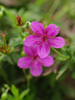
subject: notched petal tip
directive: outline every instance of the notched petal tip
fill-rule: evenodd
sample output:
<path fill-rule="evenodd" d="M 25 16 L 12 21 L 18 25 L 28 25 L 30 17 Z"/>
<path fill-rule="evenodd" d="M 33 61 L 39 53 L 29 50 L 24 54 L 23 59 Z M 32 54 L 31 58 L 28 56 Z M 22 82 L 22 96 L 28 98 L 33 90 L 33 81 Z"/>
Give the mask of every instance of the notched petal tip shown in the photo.
<path fill-rule="evenodd" d="M 23 57 L 19 59 L 17 64 L 19 68 L 24 68 L 25 69 L 29 68 L 30 65 L 32 61 L 30 58 L 31 57 Z"/>
<path fill-rule="evenodd" d="M 44 67 L 49 67 L 54 64 L 54 60 L 52 56 L 47 56 L 47 57 L 40 60 L 40 62 L 43 66 L 44 64 Z"/>
<path fill-rule="evenodd" d="M 61 37 L 54 37 L 52 38 L 48 38 L 48 41 L 51 46 L 55 48 L 62 48 L 65 44 L 65 40 Z"/>
<path fill-rule="evenodd" d="M 56 36 L 59 32 L 59 27 L 54 24 L 49 24 L 46 29 L 46 32 L 47 36 Z"/>
<path fill-rule="evenodd" d="M 31 23 L 31 29 L 35 34 L 40 35 L 44 35 L 45 31 L 44 27 L 41 23 L 34 21 Z"/>
<path fill-rule="evenodd" d="M 40 63 L 35 63 L 30 67 L 30 71 L 33 76 L 36 77 L 40 76 L 42 73 L 42 67 Z"/>

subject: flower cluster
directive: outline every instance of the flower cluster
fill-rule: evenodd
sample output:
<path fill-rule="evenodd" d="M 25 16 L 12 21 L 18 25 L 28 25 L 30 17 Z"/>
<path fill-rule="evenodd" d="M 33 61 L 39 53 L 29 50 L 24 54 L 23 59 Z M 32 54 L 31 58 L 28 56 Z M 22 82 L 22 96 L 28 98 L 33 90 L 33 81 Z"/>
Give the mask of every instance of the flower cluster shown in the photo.
<path fill-rule="evenodd" d="M 47 67 L 51 66 L 54 62 L 53 58 L 50 56 L 48 56 L 44 58 L 40 58 L 38 54 L 37 49 L 39 47 L 29 47 L 24 45 L 23 48 L 23 49 L 25 53 L 26 55 L 27 53 L 27 57 L 23 57 L 19 59 L 18 64 L 19 67 L 22 68 L 26 68 L 24 69 L 30 68 L 30 71 L 33 76 L 37 76 L 41 75 L 42 71 L 42 65 L 46 67 Z"/>
<path fill-rule="evenodd" d="M 52 24 L 48 25 L 46 29 L 44 29 L 43 25 L 41 23 L 34 21 L 31 23 L 31 30 L 33 31 L 34 35 L 30 35 L 25 39 L 24 44 L 25 44 L 23 48 L 24 51 L 27 55 L 27 57 L 20 58 L 18 62 L 18 66 L 21 68 L 26 68 L 24 69 L 30 68 L 30 71 L 33 76 L 40 76 L 42 72 L 42 67 L 41 67 L 42 65 L 46 67 L 50 67 L 54 62 L 53 58 L 50 56 L 48 56 L 50 52 L 50 48 L 51 46 L 55 48 L 60 48 L 64 46 L 65 44 L 65 42 L 63 38 L 61 37 L 55 37 L 59 32 L 59 27 L 54 24 Z"/>

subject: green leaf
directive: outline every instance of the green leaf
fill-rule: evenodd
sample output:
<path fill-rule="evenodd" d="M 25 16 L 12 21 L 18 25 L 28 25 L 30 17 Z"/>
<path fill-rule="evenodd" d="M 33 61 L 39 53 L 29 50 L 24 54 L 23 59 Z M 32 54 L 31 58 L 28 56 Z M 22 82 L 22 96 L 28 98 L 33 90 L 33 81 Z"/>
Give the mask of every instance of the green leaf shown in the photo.
<path fill-rule="evenodd" d="M 7 93 L 6 92 L 1 95 L 1 100 L 6 100 L 7 98 Z"/>
<path fill-rule="evenodd" d="M 14 100 L 14 97 L 10 94 L 8 92 L 7 97 L 8 99 L 6 100 Z"/>
<path fill-rule="evenodd" d="M 71 76 L 73 76 L 71 77 L 75 79 L 75 72 L 73 72 Z"/>
<path fill-rule="evenodd" d="M 22 93 L 21 93 L 19 98 L 21 99 L 25 98 L 23 97 L 25 96 L 29 93 L 29 89 L 24 90 Z"/>
<path fill-rule="evenodd" d="M 20 54 L 16 53 L 12 53 L 11 56 L 15 64 L 16 62 L 17 64 L 18 59 L 20 58 Z"/>
<path fill-rule="evenodd" d="M 36 4 L 40 6 L 41 5 L 48 1 L 49 0 L 36 0 Z"/>
<path fill-rule="evenodd" d="M 60 69 L 57 76 L 56 77 L 57 80 L 68 68 L 68 65 L 66 64 L 65 66 Z"/>
<path fill-rule="evenodd" d="M 25 8 L 21 8 L 18 13 L 19 13 L 20 16 L 23 16 L 24 12 L 25 12 L 24 9 Z"/>
<path fill-rule="evenodd" d="M 73 55 L 72 58 L 75 63 L 75 55 Z"/>
<path fill-rule="evenodd" d="M 53 100 L 62 100 L 62 96 L 60 91 L 56 90 L 55 90 L 51 98 L 49 99 Z M 55 98 L 56 98 L 57 99 L 55 99 Z"/>
<path fill-rule="evenodd" d="M 3 59 L 4 61 L 5 56 L 6 55 L 1 55 L 0 58 L 0 63 Z"/>
<path fill-rule="evenodd" d="M 19 96 L 19 90 L 14 86 L 16 85 L 12 85 L 11 87 L 11 91 L 14 96 L 17 97 Z"/>
<path fill-rule="evenodd" d="M 7 55 L 5 58 L 6 62 L 7 60 L 12 66 L 14 63 L 14 62 L 11 57 L 11 55 Z"/>
<path fill-rule="evenodd" d="M 10 87 L 6 84 L 4 84 L 5 89 L 6 88 L 8 88 Z"/>
<path fill-rule="evenodd" d="M 63 60 L 63 57 L 59 56 L 56 58 L 60 61 L 65 61 L 66 60 L 66 56 Z"/>
<path fill-rule="evenodd" d="M 0 18 L 3 18 L 1 17 L 5 14 L 3 13 L 5 9 L 4 6 L 0 5 Z"/>
<path fill-rule="evenodd" d="M 12 38 L 14 39 L 10 40 L 10 45 L 9 43 L 10 46 L 15 47 L 19 45 L 23 45 L 23 40 L 20 38 Z"/>
<path fill-rule="evenodd" d="M 74 100 L 75 100 L 75 89 L 72 87 L 67 85 L 65 88 L 65 91 L 64 91 L 66 95 L 70 97 L 71 99 L 74 98 Z"/>
<path fill-rule="evenodd" d="M 16 20 L 13 19 L 16 17 L 14 15 L 16 15 L 16 10 L 13 9 L 7 9 L 7 8 L 5 9 L 5 13 L 8 17 L 11 23 L 16 25 Z M 14 21 L 13 20 L 14 20 Z"/>
<path fill-rule="evenodd" d="M 0 46 L 3 46 L 3 42 L 0 38 Z"/>

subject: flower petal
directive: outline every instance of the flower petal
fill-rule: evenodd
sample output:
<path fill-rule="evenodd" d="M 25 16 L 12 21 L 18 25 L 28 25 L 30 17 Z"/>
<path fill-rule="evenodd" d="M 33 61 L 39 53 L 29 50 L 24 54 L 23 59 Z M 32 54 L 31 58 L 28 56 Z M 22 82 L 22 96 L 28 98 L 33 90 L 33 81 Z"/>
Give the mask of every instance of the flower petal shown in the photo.
<path fill-rule="evenodd" d="M 51 38 L 48 38 L 48 41 L 51 46 L 55 48 L 60 48 L 64 46 L 65 44 L 65 40 L 61 37 L 55 37 Z"/>
<path fill-rule="evenodd" d="M 41 42 L 41 43 L 38 48 L 38 55 L 41 57 L 39 58 L 43 58 L 47 57 L 50 51 L 50 47 L 48 43 L 45 41 L 46 42 Z"/>
<path fill-rule="evenodd" d="M 23 47 L 24 52 L 29 56 L 33 56 L 39 54 L 37 52 L 37 48 L 39 47 L 35 46 L 37 47 L 29 47 L 25 45 Z"/>
<path fill-rule="evenodd" d="M 23 57 L 19 59 L 17 65 L 18 63 L 18 67 L 26 69 L 29 68 L 30 65 L 32 61 L 33 60 L 29 57 Z"/>
<path fill-rule="evenodd" d="M 42 71 L 42 67 L 40 63 L 36 62 L 33 63 L 35 64 L 32 64 L 31 68 L 30 66 L 30 71 L 32 75 L 36 77 L 41 75 Z"/>
<path fill-rule="evenodd" d="M 38 36 L 34 35 L 31 35 L 29 36 L 25 39 L 24 44 L 27 46 L 35 46 L 39 44 L 41 40 L 42 39 Z"/>
<path fill-rule="evenodd" d="M 23 49 L 26 55 L 27 54 L 29 56 L 33 56 L 33 53 L 31 47 L 25 46 L 24 44 Z"/>
<path fill-rule="evenodd" d="M 47 26 L 46 31 L 47 36 L 56 36 L 59 32 L 59 27 L 54 24 L 51 24 Z"/>
<path fill-rule="evenodd" d="M 52 56 L 47 56 L 47 57 L 40 60 L 40 62 L 43 66 L 44 64 L 44 67 L 50 67 L 52 64 L 53 66 L 54 60 Z"/>
<path fill-rule="evenodd" d="M 35 33 L 39 35 L 44 35 L 45 31 L 43 25 L 41 23 L 34 21 L 31 23 L 31 30 Z"/>

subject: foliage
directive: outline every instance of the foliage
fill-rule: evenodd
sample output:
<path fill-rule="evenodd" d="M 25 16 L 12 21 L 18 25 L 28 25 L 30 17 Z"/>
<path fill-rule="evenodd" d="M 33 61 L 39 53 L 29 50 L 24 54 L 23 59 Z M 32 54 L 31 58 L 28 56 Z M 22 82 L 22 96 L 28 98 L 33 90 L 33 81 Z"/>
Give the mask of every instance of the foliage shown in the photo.
<path fill-rule="evenodd" d="M 17 1 L 19 3 L 18 7 L 16 4 L 16 8 L 13 4 L 13 6 L 5 6 L 5 4 L 1 4 L 0 7 L 0 31 L 5 32 L 5 30 L 7 30 L 6 41 L 7 44 L 9 44 L 10 50 L 10 52 L 6 54 L 2 54 L 4 53 L 0 52 L 0 92 L 1 96 L 0 99 L 3 100 L 56 100 L 70 100 L 75 99 L 75 84 L 74 86 L 75 80 L 75 24 L 75 0 L 30 0 L 25 0 L 19 1 L 21 0 Z M 23 47 L 25 38 L 29 35 L 29 33 L 25 28 L 25 27 L 28 28 L 29 22 L 33 22 L 31 21 L 38 21 L 43 23 L 43 25 L 47 25 L 46 26 L 51 23 L 55 24 L 60 27 L 60 32 L 58 36 L 62 36 L 65 40 L 66 45 L 62 48 L 57 50 L 59 52 L 65 56 L 66 57 L 62 57 L 62 56 L 55 53 L 57 51 L 54 51 L 51 47 L 51 55 L 54 57 L 55 61 L 54 65 L 49 68 L 44 68 L 43 73 L 41 76 L 36 78 L 30 75 L 29 70 L 22 70 L 17 66 L 17 62 L 20 57 L 24 57 L 25 55 L 22 48 Z M 17 22 L 15 19 L 18 14 L 21 16 L 23 21 L 24 21 L 24 25 L 20 27 L 21 26 L 17 26 Z M 4 46 L 3 45 L 3 39 L 1 35 L 0 36 L 0 47 Z M 25 1 L 25 6 L 24 4 Z"/>

